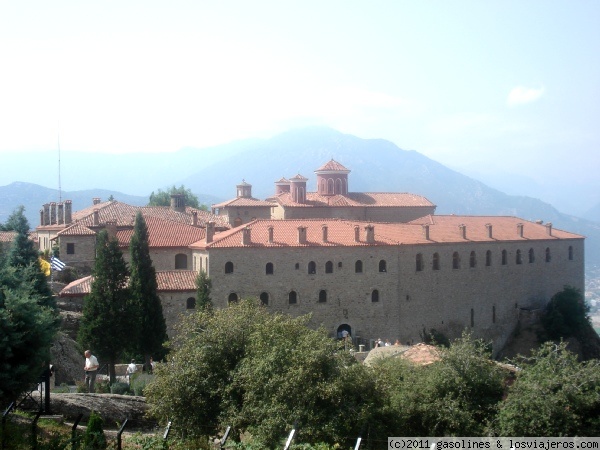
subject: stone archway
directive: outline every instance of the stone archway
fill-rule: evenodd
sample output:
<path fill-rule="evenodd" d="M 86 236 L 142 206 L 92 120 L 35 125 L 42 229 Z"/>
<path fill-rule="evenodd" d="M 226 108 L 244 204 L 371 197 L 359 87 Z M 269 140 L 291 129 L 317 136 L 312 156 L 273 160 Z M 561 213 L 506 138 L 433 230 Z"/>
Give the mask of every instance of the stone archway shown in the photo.
<path fill-rule="evenodd" d="M 352 336 L 352 329 L 350 325 L 348 324 L 340 324 L 337 329 L 336 336 L 339 340 L 347 336 Z"/>

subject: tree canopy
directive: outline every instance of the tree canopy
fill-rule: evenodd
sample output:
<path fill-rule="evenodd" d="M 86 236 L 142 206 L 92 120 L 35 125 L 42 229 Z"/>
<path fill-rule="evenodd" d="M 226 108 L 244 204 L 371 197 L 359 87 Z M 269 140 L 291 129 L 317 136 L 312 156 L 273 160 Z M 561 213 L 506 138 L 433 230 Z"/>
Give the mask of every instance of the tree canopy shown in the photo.
<path fill-rule="evenodd" d="M 178 194 L 184 195 L 185 201 L 185 205 L 198 209 L 207 210 L 206 206 L 200 204 L 197 196 L 191 192 L 191 190 L 183 185 L 176 187 L 174 185 L 164 191 L 160 188 L 156 193 L 153 191 L 150 196 L 148 206 L 170 206 L 171 202 L 171 195 Z"/>
<path fill-rule="evenodd" d="M 198 308 L 202 310 L 212 308 L 212 301 L 210 297 L 212 283 L 210 279 L 207 275 L 205 271 L 201 270 L 196 278 L 195 282 L 197 289 L 197 304 Z"/>

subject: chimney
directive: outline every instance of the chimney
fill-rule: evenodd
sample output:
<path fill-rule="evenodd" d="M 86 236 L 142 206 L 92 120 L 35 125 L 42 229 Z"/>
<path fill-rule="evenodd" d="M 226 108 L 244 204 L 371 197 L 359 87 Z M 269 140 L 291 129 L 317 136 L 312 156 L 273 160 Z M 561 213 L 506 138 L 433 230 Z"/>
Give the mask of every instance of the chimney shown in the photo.
<path fill-rule="evenodd" d="M 354 238 L 355 242 L 360 242 L 360 231 L 359 226 L 355 226 L 354 229 Z"/>
<path fill-rule="evenodd" d="M 272 244 L 274 241 L 274 228 L 273 226 L 269 226 L 268 229 L 268 242 Z"/>
<path fill-rule="evenodd" d="M 40 226 L 43 226 L 44 224 L 44 213 L 43 209 L 40 209 L 39 214 L 40 212 Z"/>
<path fill-rule="evenodd" d="M 106 221 L 105 226 L 105 228 L 107 232 L 109 237 L 112 239 L 116 238 L 117 230 L 117 224 L 116 220 L 109 220 L 111 221 Z"/>
<path fill-rule="evenodd" d="M 429 232 L 430 232 L 429 224 L 423 224 L 422 226 L 423 236 L 424 236 L 426 240 L 430 240 L 430 236 Z"/>
<path fill-rule="evenodd" d="M 522 238 L 523 236 L 523 229 L 524 227 L 522 223 L 518 223 L 517 226 L 517 230 L 518 236 Z"/>
<path fill-rule="evenodd" d="M 492 239 L 493 237 L 493 228 L 491 223 L 488 223 L 485 225 L 487 230 L 488 236 L 488 238 Z"/>
<path fill-rule="evenodd" d="M 304 226 L 299 226 L 298 229 L 298 243 L 301 244 L 306 244 L 307 240 L 307 228 Z"/>
<path fill-rule="evenodd" d="M 98 209 L 94 209 L 93 214 L 93 226 L 99 226 L 99 213 Z"/>
<path fill-rule="evenodd" d="M 96 197 L 92 199 L 93 201 L 93 205 L 97 205 L 97 204 L 101 203 L 101 199 L 98 197 Z"/>
<path fill-rule="evenodd" d="M 212 242 L 214 237 L 215 227 L 215 223 L 211 221 L 209 221 L 206 226 L 206 243 L 208 244 Z"/>
<path fill-rule="evenodd" d="M 192 210 L 192 225 L 194 226 L 198 226 L 198 213 L 195 209 L 193 212 Z"/>
<path fill-rule="evenodd" d="M 67 199 L 64 203 L 64 223 L 67 224 L 71 224 L 72 220 L 72 201 Z"/>
<path fill-rule="evenodd" d="M 546 227 L 547 234 L 550 236 L 552 236 L 552 222 L 551 224 L 550 222 L 545 225 Z"/>
<path fill-rule="evenodd" d="M 50 223 L 50 205 L 47 203 L 43 205 L 43 225 L 49 225 Z"/>
<path fill-rule="evenodd" d="M 242 231 L 242 245 L 249 245 L 251 242 L 251 231 L 250 227 L 246 226 Z"/>
<path fill-rule="evenodd" d="M 328 242 L 328 228 L 327 224 L 323 224 L 322 227 L 322 240 L 324 243 Z"/>
<path fill-rule="evenodd" d="M 463 239 L 467 239 L 466 228 L 467 228 L 465 224 L 460 224 L 459 227 L 460 234 Z"/>
<path fill-rule="evenodd" d="M 185 198 L 183 194 L 171 194 L 170 207 L 170 209 L 179 212 L 184 212 L 185 210 Z"/>
<path fill-rule="evenodd" d="M 64 224 L 64 205 L 62 202 L 57 204 L 57 224 L 62 225 Z"/>
<path fill-rule="evenodd" d="M 367 225 L 366 227 L 365 225 L 366 238 L 366 242 L 370 244 L 374 243 L 375 242 L 374 235 L 374 226 L 372 225 Z"/>
<path fill-rule="evenodd" d="M 56 206 L 56 202 L 51 202 L 50 205 L 50 224 L 53 225 L 57 223 L 56 216 L 56 210 L 57 210 Z"/>

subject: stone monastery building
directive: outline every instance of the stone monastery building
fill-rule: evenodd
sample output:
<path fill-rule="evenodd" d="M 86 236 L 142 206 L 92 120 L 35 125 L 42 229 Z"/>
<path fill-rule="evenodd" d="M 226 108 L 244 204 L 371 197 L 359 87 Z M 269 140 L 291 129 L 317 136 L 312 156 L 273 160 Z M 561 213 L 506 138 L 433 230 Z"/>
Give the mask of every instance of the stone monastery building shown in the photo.
<path fill-rule="evenodd" d="M 584 290 L 584 237 L 554 228 L 550 223 L 532 222 L 514 217 L 435 215 L 435 205 L 422 196 L 405 193 L 350 193 L 347 169 L 333 159 L 317 170 L 317 192 L 307 192 L 307 178 L 300 175 L 275 182 L 275 195 L 263 201 L 252 197 L 250 183 L 238 184 L 236 198 L 212 206 L 212 214 L 183 206 L 182 197 L 174 196 L 171 208 L 135 207 L 114 201 L 101 203 L 71 215 L 68 205 L 44 205 L 37 230 L 41 249 L 58 244 L 62 261 L 81 269 L 92 267 L 96 232 L 104 228 L 118 240 L 127 259 L 135 212 L 141 209 L 148 226 L 151 252 L 169 332 L 180 315 L 195 310 L 195 276 L 204 270 L 212 280 L 212 303 L 220 309 L 244 297 L 258 297 L 271 311 L 299 315 L 312 313 L 312 326 L 323 326 L 335 338 L 346 329 L 357 344 L 371 345 L 377 337 L 407 344 L 419 342 L 423 331 L 434 329 L 454 338 L 467 328 L 476 336 L 491 340 L 496 351 L 501 348 L 523 314 L 542 307 L 566 285 Z M 90 290 L 90 276 L 69 284 L 60 295 L 78 301 Z"/>

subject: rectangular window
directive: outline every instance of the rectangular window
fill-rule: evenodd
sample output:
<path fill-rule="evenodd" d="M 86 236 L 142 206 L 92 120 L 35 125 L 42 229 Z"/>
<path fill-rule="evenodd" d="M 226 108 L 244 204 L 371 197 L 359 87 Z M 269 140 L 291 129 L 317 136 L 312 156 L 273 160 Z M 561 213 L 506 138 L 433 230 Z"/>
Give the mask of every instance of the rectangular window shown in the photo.
<path fill-rule="evenodd" d="M 67 243 L 67 254 L 75 254 L 75 244 L 73 243 Z"/>

